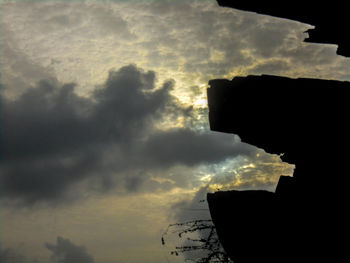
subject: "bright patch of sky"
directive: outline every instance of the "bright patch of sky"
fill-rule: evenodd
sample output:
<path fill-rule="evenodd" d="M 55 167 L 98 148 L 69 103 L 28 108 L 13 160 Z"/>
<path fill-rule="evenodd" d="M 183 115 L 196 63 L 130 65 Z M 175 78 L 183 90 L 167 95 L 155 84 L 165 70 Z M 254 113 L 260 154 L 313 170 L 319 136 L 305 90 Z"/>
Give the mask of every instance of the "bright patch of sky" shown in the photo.
<path fill-rule="evenodd" d="M 214 78 L 232 78 L 237 75 L 260 74 L 273 74 L 294 77 L 306 77 L 350 80 L 350 61 L 335 54 L 336 46 L 302 43 L 309 25 L 220 7 L 212 1 L 1 1 L 2 92 L 12 117 L 28 114 L 43 126 L 32 134 L 34 140 L 41 131 L 47 128 L 44 121 L 50 121 L 53 114 L 67 136 L 64 141 L 55 133 L 58 143 L 47 142 L 51 147 L 31 157 L 34 162 L 20 161 L 20 165 L 13 167 L 10 162 L 5 164 L 4 172 L 12 172 L 21 178 L 28 173 L 28 178 L 49 184 L 58 183 L 53 194 L 43 187 L 23 189 L 16 180 L 12 189 L 7 191 L 7 198 L 24 197 L 27 207 L 11 207 L 4 205 L 2 239 L 3 246 L 19 249 L 25 254 L 46 263 L 52 251 L 46 248 L 60 248 L 64 245 L 76 250 L 81 257 L 91 259 L 82 248 L 73 244 L 83 244 L 98 263 L 125 262 L 165 262 L 164 251 L 159 248 L 161 232 L 174 220 L 184 220 L 192 217 L 206 217 L 208 212 L 194 212 L 198 205 L 197 199 L 203 199 L 207 191 L 234 189 L 265 189 L 273 191 L 280 175 L 291 175 L 294 167 L 281 162 L 280 158 L 240 142 L 238 136 L 210 133 L 208 126 L 206 96 L 207 82 Z M 132 84 L 135 79 L 142 85 L 141 91 L 136 87 L 131 94 L 137 95 L 138 101 L 125 103 L 117 96 L 130 93 L 122 84 Z M 74 166 L 74 177 L 53 174 L 50 180 L 36 176 L 37 171 L 49 171 L 53 166 L 70 175 Z M 66 111 L 53 109 L 48 105 L 37 103 L 37 98 L 65 106 Z M 135 120 L 130 121 L 118 113 L 108 114 L 107 109 L 125 111 L 129 114 L 136 114 Z M 106 136 L 89 144 L 92 137 L 79 136 L 89 130 Z M 109 122 L 119 120 L 129 128 L 121 132 Z M 20 138 L 25 126 L 10 122 L 17 128 L 14 138 Z M 94 114 L 83 117 L 74 114 L 87 109 Z M 61 95 L 74 104 L 69 107 L 60 100 Z M 49 206 L 30 202 L 43 202 L 55 200 Z M 120 93 L 110 90 L 109 86 L 120 87 Z M 51 154 L 50 149 L 59 149 L 59 155 Z M 123 139 L 131 136 L 126 148 Z M 37 91 L 27 92 L 31 86 Z M 153 90 L 144 92 L 149 85 Z M 74 82 L 75 86 L 63 86 Z M 19 100 L 22 93 L 28 94 Z M 51 244 L 44 248 L 45 241 Z"/>

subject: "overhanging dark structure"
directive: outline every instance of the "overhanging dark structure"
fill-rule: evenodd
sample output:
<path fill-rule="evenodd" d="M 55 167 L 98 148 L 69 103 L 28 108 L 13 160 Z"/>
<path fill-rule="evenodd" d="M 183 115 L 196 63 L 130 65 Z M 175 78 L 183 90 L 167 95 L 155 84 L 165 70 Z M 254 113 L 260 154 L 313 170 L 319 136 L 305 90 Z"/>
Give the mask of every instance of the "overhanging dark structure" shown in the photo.
<path fill-rule="evenodd" d="M 264 191 L 240 191 L 218 192 L 207 196 L 211 215 L 221 242 L 228 254 L 236 263 L 247 262 L 302 262 L 306 260 L 313 262 L 320 257 L 324 258 L 325 251 L 332 251 L 332 257 L 340 247 L 339 243 L 335 248 L 338 233 L 343 231 L 343 226 L 339 220 L 345 213 L 346 190 L 341 183 L 347 170 L 341 163 L 347 163 L 347 157 L 342 150 L 350 146 L 349 141 L 350 130 L 348 123 L 350 108 L 349 100 L 350 82 L 313 79 L 294 79 L 276 76 L 261 75 L 263 76 L 236 77 L 232 80 L 217 79 L 209 81 L 208 99 L 210 128 L 215 131 L 238 134 L 244 142 L 255 145 L 271 153 L 279 154 L 284 153 L 283 160 L 296 165 L 294 177 L 281 176 L 275 194 Z M 320 255 L 315 249 L 323 251 Z"/>
<path fill-rule="evenodd" d="M 350 83 L 331 80 L 309 79 L 292 79 L 283 77 L 262 75 L 262 76 L 237 77 L 232 80 L 218 79 L 209 81 L 208 98 L 210 129 L 217 131 L 238 134 L 243 141 L 265 149 L 268 153 L 283 154 L 282 160 L 297 165 L 293 177 L 281 176 L 275 193 L 264 191 L 236 191 L 218 192 L 207 195 L 210 212 L 221 243 L 231 259 L 236 263 L 253 263 L 338 262 L 346 260 L 346 246 L 342 237 L 347 237 L 349 220 L 348 212 L 348 156 L 350 129 L 348 124 L 350 108 Z M 294 20 L 313 25 L 314 29 L 308 30 L 309 36 L 305 41 L 316 43 L 338 45 L 337 54 L 350 57 L 350 41 L 346 30 L 348 23 L 348 13 L 346 3 L 339 1 L 324 3 L 313 1 L 267 1 L 217 0 L 219 5 L 272 16 Z"/>
<path fill-rule="evenodd" d="M 229 0 L 217 0 L 218 4 L 225 7 L 229 7 L 245 11 L 248 11 L 297 21 L 315 26 L 315 29 L 308 30 L 309 36 L 305 41 L 309 42 L 325 44 L 334 44 L 338 45 L 337 54 L 348 57 L 350 56 L 350 37 L 348 33 L 349 18 L 349 14 L 347 2 L 338 0 L 329 2 L 311 1 L 300 1 L 300 0 L 285 2 L 287 1 L 277 1 L 267 0 L 263 1 Z"/>
<path fill-rule="evenodd" d="M 211 130 L 238 134 L 244 142 L 260 147 L 270 153 L 283 154 L 282 159 L 287 162 L 301 166 L 306 159 L 309 164 L 312 156 L 322 154 L 314 149 L 336 149 L 342 144 L 347 135 L 348 127 L 349 100 L 350 82 L 343 82 L 339 81 L 301 78 L 297 79 L 275 76 L 263 75 L 259 76 L 236 77 L 232 80 L 218 79 L 209 81 L 210 87 L 207 91 L 209 114 L 209 121 Z"/>
<path fill-rule="evenodd" d="M 297 165 L 293 177 L 281 176 L 275 193 L 260 190 L 252 191 L 236 191 L 218 192 L 207 195 L 210 212 L 221 243 L 231 259 L 236 263 L 343 262 L 347 257 L 347 246 L 343 239 L 349 234 L 348 197 L 349 156 L 350 136 L 349 120 L 350 106 L 350 83 L 332 80 L 308 79 L 303 78 L 295 79 L 277 76 L 258 76 L 236 77 L 232 80 L 218 79 L 209 81 L 208 99 L 210 128 L 215 131 L 238 134 L 243 141 L 259 147 L 270 153 L 283 154 L 282 160 Z M 308 31 L 309 37 L 304 41 L 316 43 L 338 45 L 337 54 L 350 57 L 350 40 L 347 32 L 348 12 L 346 3 L 339 1 L 324 3 L 313 1 L 267 1 L 217 0 L 219 5 L 302 22 L 316 27 Z"/>

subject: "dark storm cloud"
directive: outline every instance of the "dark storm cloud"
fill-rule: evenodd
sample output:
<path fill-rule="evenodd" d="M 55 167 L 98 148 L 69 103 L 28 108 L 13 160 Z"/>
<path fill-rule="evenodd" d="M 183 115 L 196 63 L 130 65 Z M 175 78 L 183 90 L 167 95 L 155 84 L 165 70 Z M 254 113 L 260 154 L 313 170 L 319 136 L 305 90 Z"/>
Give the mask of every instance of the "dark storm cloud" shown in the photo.
<path fill-rule="evenodd" d="M 57 239 L 56 244 L 52 244 L 46 243 L 45 247 L 52 252 L 52 256 L 51 257 L 54 263 L 93 263 L 95 262 L 93 257 L 87 253 L 86 249 L 82 246 L 78 246 L 72 243 L 69 239 L 65 239 L 61 237 L 57 237 Z"/>
<path fill-rule="evenodd" d="M 238 144 L 233 147 L 233 135 L 232 138 L 232 142 L 228 141 L 226 136 L 216 132 L 208 133 L 203 133 L 203 134 L 186 129 L 178 129 L 165 132 L 157 133 L 152 135 L 144 145 L 143 152 L 150 154 L 145 157 L 158 164 L 167 166 L 176 164 L 177 163 L 193 166 L 204 161 L 212 163 L 219 162 L 230 156 L 236 156 L 240 154 L 249 154 L 253 149 L 244 144 Z M 179 151 L 175 150 L 177 149 L 182 149 Z"/>
<path fill-rule="evenodd" d="M 151 71 L 145 72 L 131 64 L 116 71 L 111 71 L 106 82 L 95 90 L 90 98 L 78 96 L 75 92 L 75 84 L 61 85 L 55 82 L 41 81 L 37 86 L 26 91 L 14 101 L 1 97 L 2 111 L 2 193 L 7 200 L 21 200 L 27 203 L 34 203 L 38 201 L 61 201 L 68 196 L 66 190 L 70 190 L 85 179 L 92 178 L 103 185 L 111 187 L 111 183 L 122 185 L 129 191 L 136 191 L 146 179 L 139 169 L 163 169 L 178 165 L 192 166 L 203 163 L 219 162 L 226 158 L 249 153 L 254 150 L 243 145 L 234 146 L 233 137 L 212 133 L 198 133 L 187 128 L 160 130 L 154 129 L 154 124 L 161 120 L 180 117 L 189 118 L 194 114 L 192 107 L 182 107 L 170 92 L 174 85 L 174 81 L 167 81 L 159 88 L 155 87 L 156 74 Z M 136 171 L 130 178 L 131 171 Z"/>

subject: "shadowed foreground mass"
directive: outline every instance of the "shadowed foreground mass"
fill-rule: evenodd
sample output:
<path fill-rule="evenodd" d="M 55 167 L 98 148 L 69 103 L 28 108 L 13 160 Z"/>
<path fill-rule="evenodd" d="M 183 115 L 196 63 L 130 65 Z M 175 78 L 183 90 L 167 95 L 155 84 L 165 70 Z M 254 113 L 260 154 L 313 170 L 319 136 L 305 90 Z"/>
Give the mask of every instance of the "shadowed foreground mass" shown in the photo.
<path fill-rule="evenodd" d="M 339 262 L 344 260 L 346 252 L 344 238 L 348 233 L 347 200 L 347 189 L 348 157 L 345 153 L 349 146 L 349 134 L 348 115 L 349 111 L 348 94 L 350 83 L 337 81 L 314 79 L 292 79 L 284 77 L 264 75 L 260 76 L 236 77 L 232 80 L 218 79 L 209 81 L 208 97 L 209 117 L 211 130 L 238 134 L 244 142 L 260 147 L 271 153 L 281 155 L 281 159 L 296 166 L 293 177 L 281 176 L 275 192 L 261 191 L 231 191 L 208 194 L 207 198 L 212 219 L 216 227 L 219 239 L 228 255 L 235 263 L 258 262 L 280 263 L 291 262 Z M 296 20 L 314 25 L 315 29 L 309 30 L 309 42 L 338 44 L 337 54 L 349 56 L 349 40 L 343 29 L 347 11 L 336 4 L 328 5 L 294 2 L 289 4 L 266 1 L 255 4 L 249 2 L 218 0 L 219 5 Z"/>
<path fill-rule="evenodd" d="M 217 192 L 207 196 L 211 214 L 220 240 L 227 253 L 237 263 L 248 262 L 315 262 L 322 258 L 335 259 L 341 250 L 338 234 L 345 234 L 345 224 L 341 224 L 345 218 L 344 211 L 346 190 L 340 185 L 346 172 L 345 165 L 347 157 L 341 154 L 349 145 L 349 128 L 347 123 L 349 108 L 347 92 L 350 88 L 350 82 L 309 79 L 292 79 L 265 75 L 259 76 L 237 77 L 232 80 L 211 80 L 208 92 L 209 118 L 211 130 L 238 134 L 244 142 L 263 148 L 270 153 L 278 154 L 285 153 L 281 159 L 297 166 L 293 177 L 281 176 L 275 193 L 264 191 L 239 191 Z"/>

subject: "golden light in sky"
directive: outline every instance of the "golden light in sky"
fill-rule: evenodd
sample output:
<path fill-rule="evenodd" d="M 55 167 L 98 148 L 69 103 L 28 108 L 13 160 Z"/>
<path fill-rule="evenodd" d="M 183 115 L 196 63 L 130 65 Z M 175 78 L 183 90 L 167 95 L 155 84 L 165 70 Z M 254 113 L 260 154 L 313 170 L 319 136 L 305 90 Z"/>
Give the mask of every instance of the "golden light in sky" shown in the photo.
<path fill-rule="evenodd" d="M 293 165 L 282 163 L 279 157 L 240 142 L 237 136 L 211 132 L 208 125 L 206 91 L 210 79 L 252 74 L 275 74 L 293 77 L 317 77 L 350 80 L 350 61 L 336 55 L 334 46 L 302 43 L 309 25 L 220 7 L 213 1 L 97 1 L 1 1 L 1 100 L 4 110 L 4 123 L 14 129 L 4 135 L 9 145 L 21 145 L 8 148 L 8 158 L 2 161 L 2 178 L 7 184 L 2 192 L 2 228 L 0 254 L 10 247 L 11 253 L 24 255 L 23 262 L 37 259 L 39 263 L 51 262 L 52 251 L 44 245 L 48 243 L 59 249 L 57 238 L 81 252 L 88 253 L 96 263 L 128 262 L 182 262 L 183 258 L 170 258 L 160 243 L 160 236 L 169 223 L 190 218 L 208 217 L 208 211 L 197 212 L 196 208 L 205 209 L 205 204 L 196 203 L 197 198 L 205 198 L 205 192 L 217 189 L 265 189 L 273 191 L 279 176 L 293 173 Z M 87 250 L 78 249 L 82 244 Z"/>

